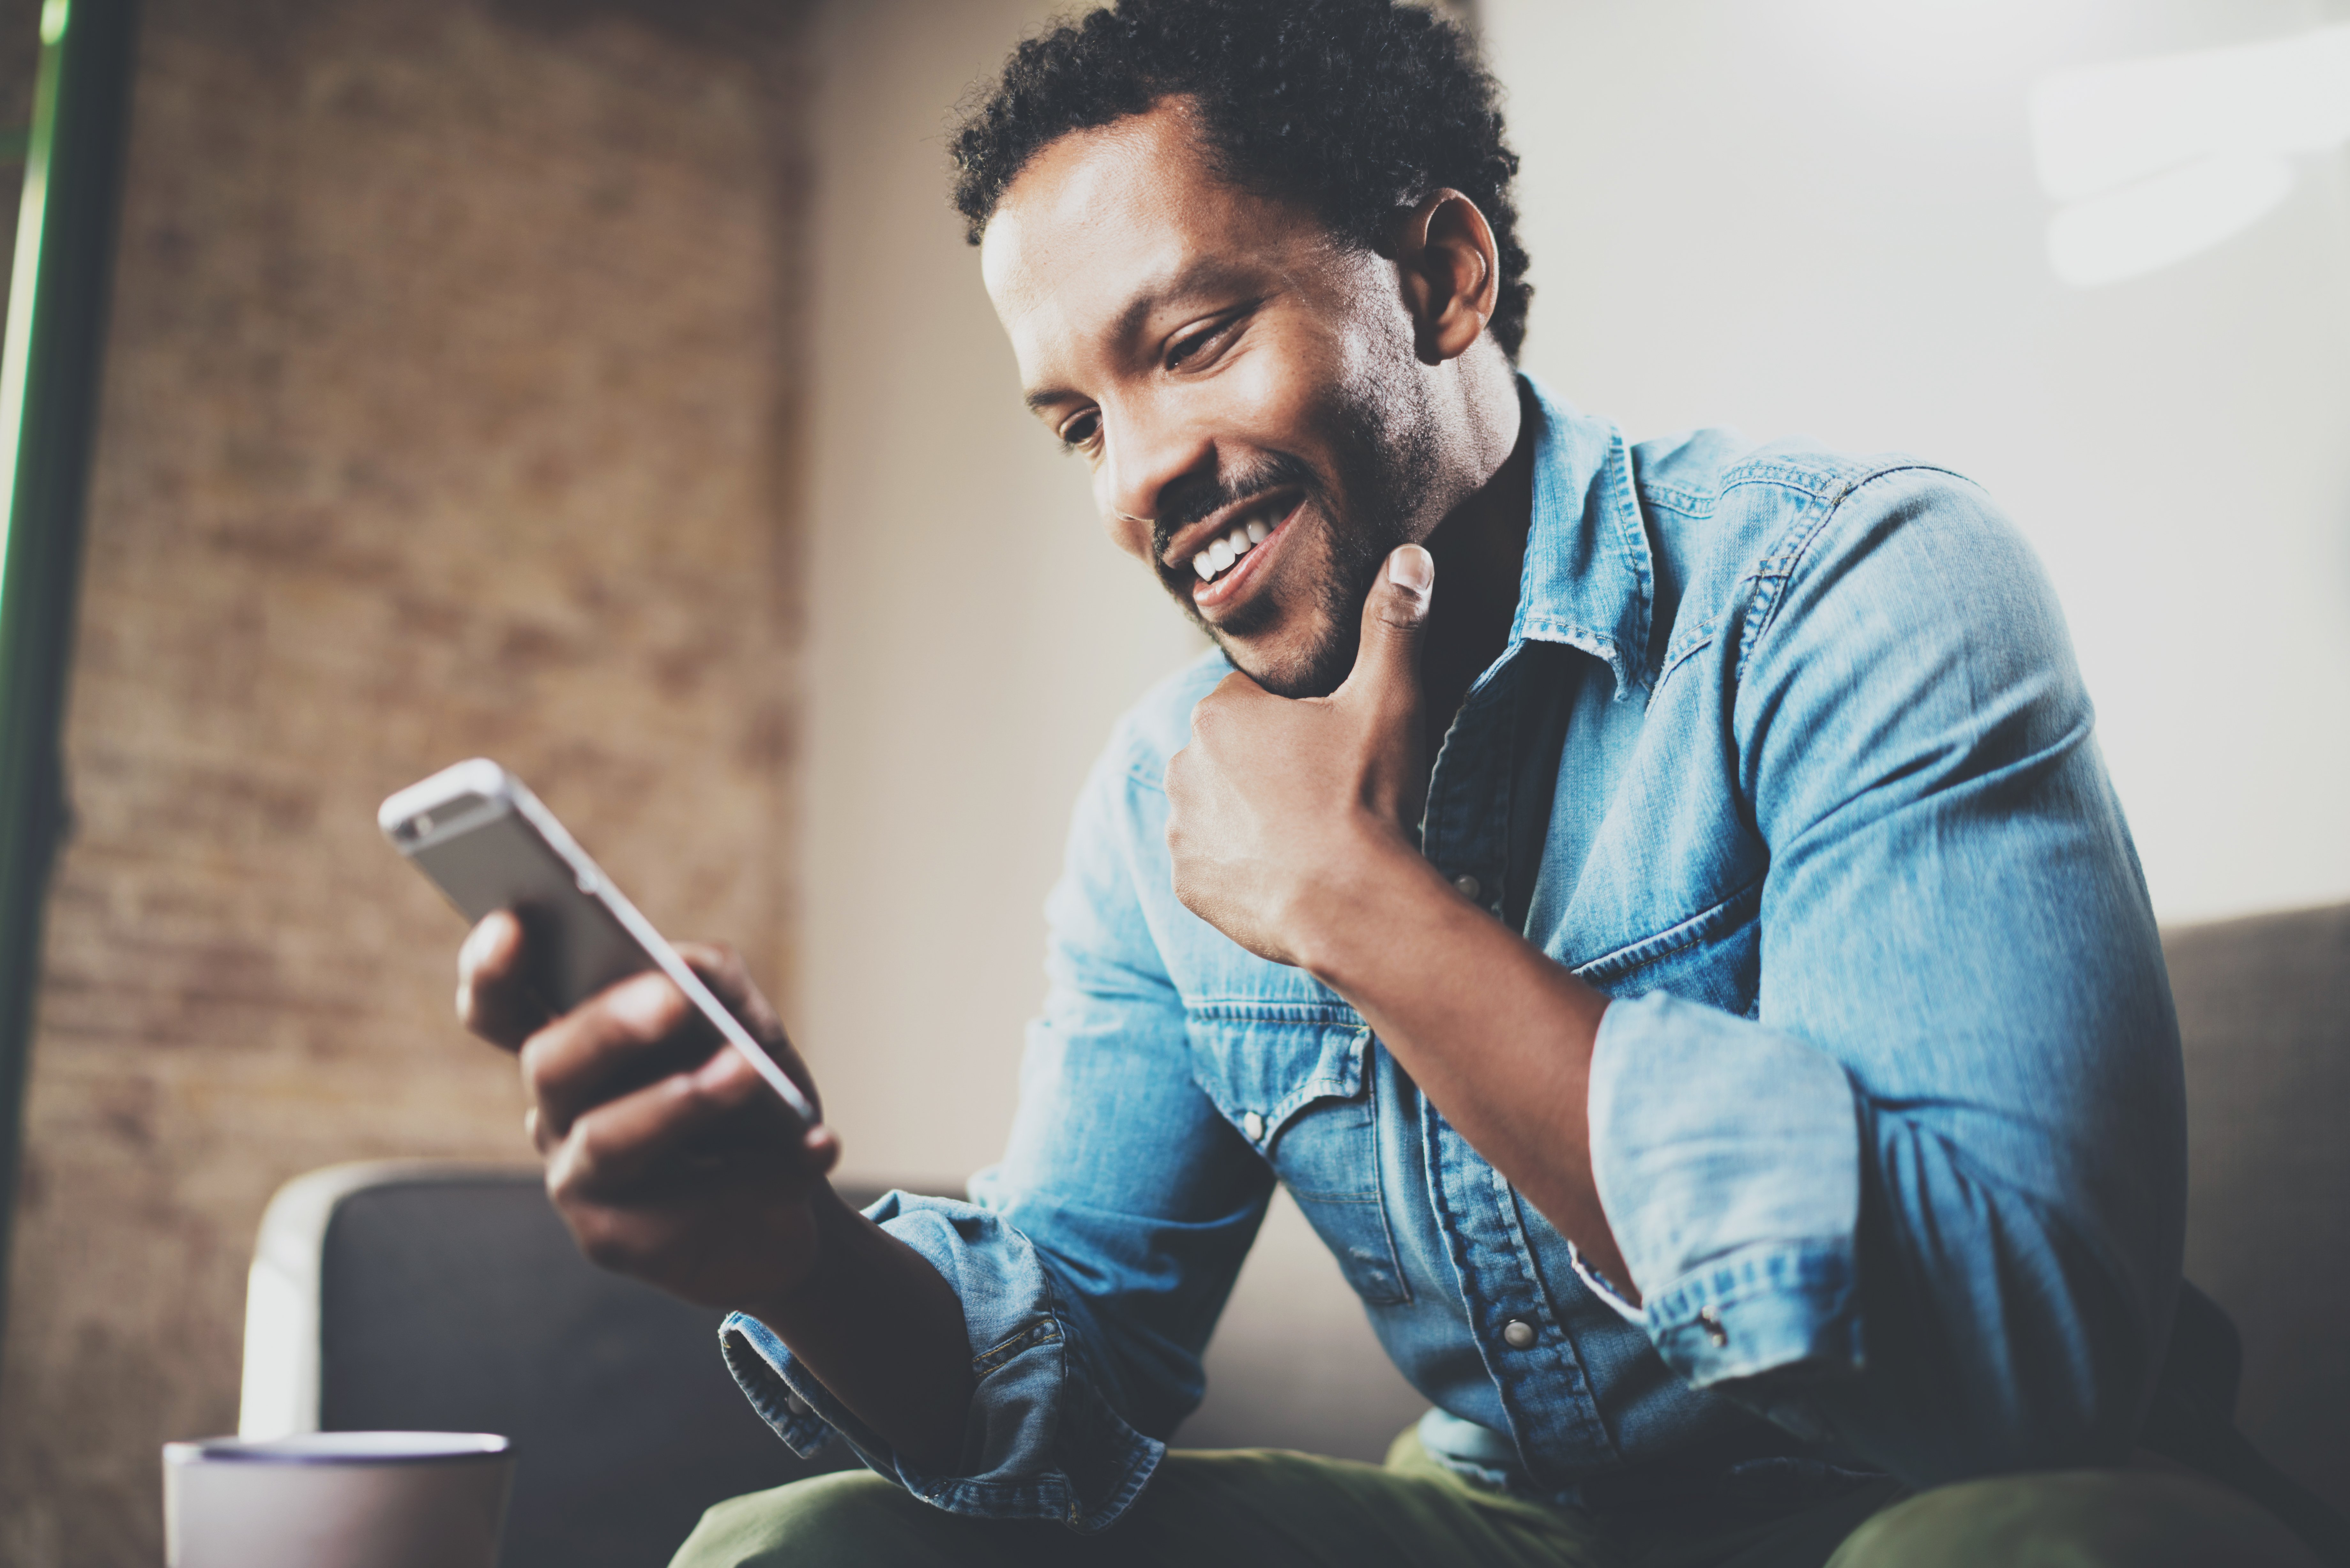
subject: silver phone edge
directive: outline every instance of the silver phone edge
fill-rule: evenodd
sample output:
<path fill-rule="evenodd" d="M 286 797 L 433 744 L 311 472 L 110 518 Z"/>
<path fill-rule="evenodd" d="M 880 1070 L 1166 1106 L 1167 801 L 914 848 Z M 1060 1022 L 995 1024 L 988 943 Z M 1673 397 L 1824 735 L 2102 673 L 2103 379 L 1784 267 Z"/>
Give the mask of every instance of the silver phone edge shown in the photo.
<path fill-rule="evenodd" d="M 457 775 L 492 781 L 494 787 L 474 789 L 484 797 L 500 799 L 526 824 L 571 871 L 582 894 L 599 900 L 650 958 L 808 1127 L 818 1125 L 819 1116 L 806 1096 L 665 939 L 610 880 L 554 815 L 516 775 L 489 759 L 477 758 L 455 764 L 387 798 L 379 811 L 379 829 L 406 858 L 412 852 L 395 836 L 396 826 L 413 814 L 413 805 L 394 813 L 394 805 L 421 796 L 429 787 Z"/>

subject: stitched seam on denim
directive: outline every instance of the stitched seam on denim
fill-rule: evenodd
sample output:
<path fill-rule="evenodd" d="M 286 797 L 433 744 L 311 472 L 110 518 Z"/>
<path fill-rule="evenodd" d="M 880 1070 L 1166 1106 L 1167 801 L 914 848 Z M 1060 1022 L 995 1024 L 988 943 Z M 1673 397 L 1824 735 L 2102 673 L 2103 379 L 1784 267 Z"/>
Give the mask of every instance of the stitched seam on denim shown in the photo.
<path fill-rule="evenodd" d="M 1335 1073 L 1318 1070 L 1282 1099 L 1273 1109 L 1263 1112 L 1268 1127 L 1263 1145 L 1268 1155 L 1295 1114 L 1314 1102 L 1329 1097 L 1351 1102 L 1360 1092 L 1359 1066 L 1351 1074 L 1343 1069 Z"/>
<path fill-rule="evenodd" d="M 1742 681 L 1756 648 L 1772 623 L 1778 605 L 1783 601 L 1783 588 L 1805 560 L 1845 502 L 1863 480 L 1846 483 L 1823 498 L 1815 496 L 1815 508 L 1798 514 L 1793 526 L 1779 537 L 1777 552 L 1765 557 L 1742 584 L 1751 582 L 1753 590 L 1747 595 L 1737 649 L 1731 673 L 1733 686 Z"/>
<path fill-rule="evenodd" d="M 972 1366 L 975 1374 L 983 1377 L 1000 1368 L 1021 1353 L 1040 1345 L 1058 1342 L 1064 1337 L 1059 1324 L 1049 1317 L 1027 1326 L 972 1359 Z"/>
<path fill-rule="evenodd" d="M 812 1452 L 840 1433 L 816 1413 L 793 1411 L 785 1397 L 794 1395 L 789 1385 L 746 1334 L 721 1333 L 722 1358 L 734 1376 L 738 1387 L 743 1387 L 744 1371 L 735 1342 L 739 1339 L 756 1367 L 744 1392 L 754 1411 L 796 1454 L 804 1448 Z"/>
<path fill-rule="evenodd" d="M 1317 1070 L 1269 1107 L 1245 1105 L 1233 1106 L 1224 1104 L 1225 1096 L 1194 1073 L 1194 1082 L 1226 1119 L 1235 1125 L 1251 1111 L 1263 1116 L 1265 1127 L 1261 1142 L 1253 1144 L 1267 1159 L 1292 1116 L 1305 1106 L 1325 1099 L 1351 1102 L 1360 1095 L 1359 1081 L 1349 1083 L 1346 1075 Z"/>
<path fill-rule="evenodd" d="M 1665 481 L 1635 478 L 1637 490 L 1642 500 L 1695 520 L 1701 520 L 1711 515 L 1717 498 L 1713 493 L 1687 490 Z"/>
<path fill-rule="evenodd" d="M 1601 1417 L 1591 1377 L 1575 1337 L 1565 1327 L 1525 1230 L 1517 1190 L 1497 1168 L 1491 1173 L 1503 1227 L 1508 1234 L 1520 1278 L 1544 1328 L 1534 1350 L 1561 1373 L 1578 1439 L 1587 1442 L 1589 1433 L 1596 1432 L 1611 1458 L 1619 1460 L 1624 1457 L 1614 1434 Z M 1549 1420 L 1564 1423 L 1569 1417 L 1554 1409 L 1546 1414 Z"/>
<path fill-rule="evenodd" d="M 1758 876 L 1717 904 L 1649 936 L 1574 967 L 1573 972 L 1579 978 L 1613 980 L 1704 940 L 1709 935 L 1729 924 L 1737 906 L 1751 899 L 1758 905 L 1765 876 Z"/>
<path fill-rule="evenodd" d="M 1754 649 L 1783 596 L 1782 591 L 1789 580 L 1789 574 L 1753 577 L 1753 587 L 1746 601 L 1740 642 L 1731 673 L 1732 686 L 1742 684 Z"/>
<path fill-rule="evenodd" d="M 1881 481 L 1910 473 L 1935 473 L 1981 490 L 1974 481 L 1948 468 L 1920 462 L 1907 462 L 1863 472 L 1831 491 L 1814 494 L 1824 504 L 1810 517 L 1809 525 L 1781 538 L 1779 553 L 1757 566 L 1756 576 L 1775 585 L 1773 592 L 1759 595 L 1741 646 L 1737 670 L 1742 677 L 1755 647 L 1771 629 L 1776 608 L 1784 597 L 1778 591 L 1805 563 L 1831 520 L 1859 490 Z"/>
<path fill-rule="evenodd" d="M 1659 693 L 1679 667 L 1711 645 L 1715 639 L 1716 628 L 1710 623 L 1698 628 L 1693 635 L 1696 639 L 1684 650 L 1676 656 L 1670 656 L 1658 677 L 1653 691 Z"/>
<path fill-rule="evenodd" d="M 1264 1117 L 1265 1127 L 1260 1141 L 1251 1142 L 1266 1159 L 1295 1113 L 1321 1099 L 1355 1100 L 1364 1092 L 1364 1057 L 1370 1033 L 1366 1026 L 1346 1030 L 1346 1049 L 1334 1064 L 1329 1058 L 1330 1042 L 1325 1037 L 1310 1073 L 1272 1106 L 1228 1105 L 1229 1085 L 1220 1081 L 1223 1075 L 1201 1072 L 1195 1059 L 1192 1081 L 1227 1119 L 1236 1124 L 1252 1110 Z M 1194 1039 L 1193 1051 L 1206 1053 L 1213 1065 L 1222 1066 L 1225 1057 Z M 1332 1032 L 1329 1023 L 1315 1025 L 1315 1032 L 1326 1037 Z"/>
<path fill-rule="evenodd" d="M 1660 1333 L 1693 1323 L 1700 1309 L 1776 1297 L 1794 1293 L 1815 1295 L 1824 1291 L 1848 1293 L 1853 1282 L 1849 1237 L 1828 1236 L 1753 1241 L 1685 1272 L 1647 1305 L 1653 1327 Z"/>
<path fill-rule="evenodd" d="M 1939 464 L 1908 457 L 1876 465 L 1830 458 L 1814 464 L 1794 463 L 1784 459 L 1756 459 L 1735 465 L 1724 475 L 1721 494 L 1749 483 L 1786 489 L 1816 499 L 1829 499 L 1832 490 L 1842 495 L 1879 479 L 1909 472 L 1935 472 L 1981 489 L 1980 485 L 1967 475 Z"/>
<path fill-rule="evenodd" d="M 1521 640 L 1537 640 L 1559 643 L 1583 650 L 1608 665 L 1612 675 L 1619 668 L 1629 669 L 1617 640 L 1610 635 L 1544 612 L 1529 612 L 1524 618 Z M 1637 677 L 1627 676 L 1621 684 L 1638 684 Z"/>
<path fill-rule="evenodd" d="M 1655 603 L 1652 549 L 1639 502 L 1629 445 L 1620 428 L 1611 427 L 1611 440 L 1601 469 L 1602 482 L 1610 486 L 1611 517 L 1617 536 L 1617 546 L 1636 584 L 1637 624 L 1632 628 L 1635 645 L 1645 652 L 1652 637 Z M 1618 683 L 1618 697 L 1627 687 L 1650 691 L 1643 659 L 1638 662 L 1627 659 Z"/>
<path fill-rule="evenodd" d="M 1738 673 L 1742 674 L 1763 618 L 1754 613 L 1757 606 L 1767 607 L 1778 600 L 1773 585 L 1792 574 L 1847 491 L 1832 497 L 1825 507 L 1799 514 L 1791 528 L 1778 536 L 1773 550 L 1731 584 L 1733 601 L 1741 588 L 1751 582 L 1757 589 L 1750 599 L 1738 657 Z M 1720 621 L 1707 621 L 1691 633 L 1692 641 L 1678 651 L 1668 649 L 1665 664 L 1655 685 L 1660 689 L 1679 667 L 1716 641 L 1721 628 Z M 1811 491 L 1800 491 L 1816 500 Z"/>
<path fill-rule="evenodd" d="M 1210 998 L 1195 997 L 1186 999 L 1186 1012 L 1191 1018 L 1202 1022 L 1292 1024 L 1322 1028 L 1336 1027 L 1361 1029 L 1360 1015 L 1347 1005 L 1305 1002 L 1284 1002 L 1236 996 Z"/>

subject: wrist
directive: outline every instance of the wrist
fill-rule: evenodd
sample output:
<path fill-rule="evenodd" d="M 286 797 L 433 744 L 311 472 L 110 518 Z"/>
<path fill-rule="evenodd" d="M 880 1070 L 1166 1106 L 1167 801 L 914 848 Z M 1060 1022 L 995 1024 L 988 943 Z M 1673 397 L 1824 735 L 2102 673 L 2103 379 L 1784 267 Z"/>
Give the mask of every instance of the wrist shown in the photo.
<path fill-rule="evenodd" d="M 1386 823 L 1369 823 L 1334 857 L 1328 871 L 1296 906 L 1290 924 L 1290 944 L 1296 966 L 1344 993 L 1357 977 L 1378 970 L 1391 949 L 1416 924 L 1460 899 L 1457 894 L 1412 844 Z"/>
<path fill-rule="evenodd" d="M 819 1180 L 806 1199 L 809 1225 L 799 1241 L 800 1254 L 785 1277 L 758 1301 L 739 1309 L 782 1333 L 785 1323 L 805 1318 L 821 1301 L 837 1293 L 842 1275 L 854 1265 L 851 1258 L 863 1218 L 842 1199 L 828 1180 Z"/>

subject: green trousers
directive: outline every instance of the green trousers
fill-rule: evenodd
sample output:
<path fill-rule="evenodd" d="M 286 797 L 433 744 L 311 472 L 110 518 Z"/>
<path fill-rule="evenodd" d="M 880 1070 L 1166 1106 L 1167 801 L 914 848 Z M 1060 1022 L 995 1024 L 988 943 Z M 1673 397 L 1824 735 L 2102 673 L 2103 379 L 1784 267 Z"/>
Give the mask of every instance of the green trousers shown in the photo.
<path fill-rule="evenodd" d="M 1381 1467 L 1274 1450 L 1170 1451 L 1136 1504 L 1109 1531 L 1084 1537 L 1054 1523 L 976 1521 L 946 1514 L 864 1470 L 821 1476 L 713 1507 L 673 1560 L 671 1568 L 2315 1568 L 2316 1558 L 2274 1518 L 2232 1492 L 2184 1474 L 2138 1469 L 2065 1472 L 1974 1481 L 1911 1496 L 1888 1481 L 1768 1523 L 1660 1516 L 1606 1519 L 1488 1492 L 1438 1467 L 1407 1431 Z"/>

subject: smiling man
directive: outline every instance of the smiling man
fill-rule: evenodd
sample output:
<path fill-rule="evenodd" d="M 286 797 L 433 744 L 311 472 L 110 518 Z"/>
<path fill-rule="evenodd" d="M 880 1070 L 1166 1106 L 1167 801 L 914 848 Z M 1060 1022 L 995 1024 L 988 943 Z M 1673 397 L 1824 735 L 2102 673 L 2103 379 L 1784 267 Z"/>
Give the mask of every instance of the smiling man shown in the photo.
<path fill-rule="evenodd" d="M 1120 722 L 1077 806 L 1009 1150 L 962 1203 L 896 1195 L 858 1216 L 831 1194 L 832 1134 L 793 1126 L 731 1052 L 710 1055 L 673 987 L 648 976 L 552 1022 L 520 990 L 520 929 L 495 916 L 467 943 L 460 1004 L 479 1032 L 521 1048 L 552 1192 L 592 1257 L 734 1313 L 724 1353 L 758 1411 L 800 1452 L 847 1440 L 868 1466 L 713 1510 L 681 1563 L 1794 1564 L 2294 1563 L 2308 1560 L 2284 1527 L 2233 1493 L 2132 1453 L 2196 1428 L 2190 1344 L 2211 1309 L 2179 1286 L 2184 1149 L 2178 1043 L 2147 899 L 2052 593 L 1985 495 L 1946 470 L 1709 431 L 1638 445 L 1516 372 L 1530 299 L 1494 90 L 1462 36 L 1426 11 L 1375 0 L 1128 0 L 1024 44 L 957 139 L 957 196 L 1035 415 L 1090 471 L 1108 533 L 1217 643 Z M 1201 1395 L 1201 1353 L 1278 1181 L 1329 1244 L 1394 1361 L 1433 1407 L 1380 1469 L 1291 1454 L 1170 1452 L 1165 1442 Z M 727 958 L 697 961 L 803 1080 L 771 1012 Z"/>

